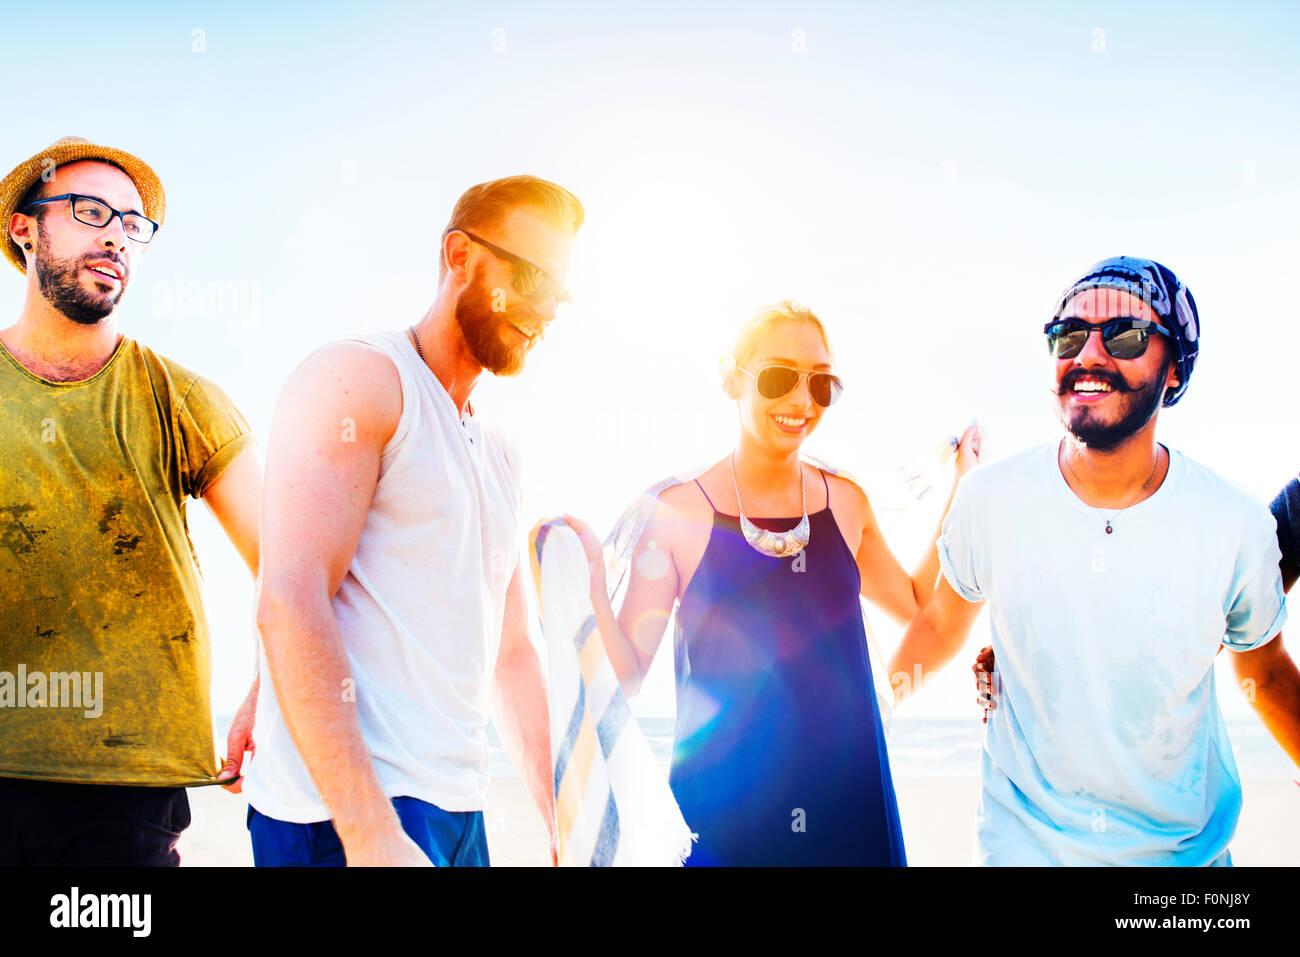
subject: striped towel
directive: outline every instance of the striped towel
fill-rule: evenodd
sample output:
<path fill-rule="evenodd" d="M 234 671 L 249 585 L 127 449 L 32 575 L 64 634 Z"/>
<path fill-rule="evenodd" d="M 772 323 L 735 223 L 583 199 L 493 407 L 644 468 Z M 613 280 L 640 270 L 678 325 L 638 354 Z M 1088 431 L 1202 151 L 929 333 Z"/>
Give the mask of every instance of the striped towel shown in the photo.
<path fill-rule="evenodd" d="M 576 534 L 560 521 L 547 521 L 531 530 L 529 551 L 548 655 L 548 680 L 559 864 L 570 866 L 679 866 L 690 851 L 691 836 L 663 773 L 640 730 L 606 655 L 590 604 L 586 555 Z"/>

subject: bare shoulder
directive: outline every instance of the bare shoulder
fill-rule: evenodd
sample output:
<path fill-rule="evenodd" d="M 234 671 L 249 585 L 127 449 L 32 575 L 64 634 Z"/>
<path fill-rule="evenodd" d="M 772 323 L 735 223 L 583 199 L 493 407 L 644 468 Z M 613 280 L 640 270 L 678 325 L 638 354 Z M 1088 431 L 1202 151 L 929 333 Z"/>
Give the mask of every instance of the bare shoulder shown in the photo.
<path fill-rule="evenodd" d="M 833 498 L 862 503 L 866 503 L 867 499 L 866 493 L 860 484 L 849 476 L 831 472 L 827 470 L 823 470 Z"/>
<path fill-rule="evenodd" d="M 370 391 L 382 393 L 389 387 L 400 389 L 397 370 L 391 358 L 380 349 L 359 341 L 341 340 L 326 344 L 313 352 L 300 363 L 291 377 L 291 382 L 296 380 L 305 385 L 336 385 L 358 394 Z"/>
<path fill-rule="evenodd" d="M 729 478 L 725 490 L 722 484 L 725 459 L 706 470 L 695 479 L 671 486 L 659 494 L 660 509 L 666 517 L 692 525 L 711 527 L 715 508 L 725 510 L 729 501 L 734 501 L 734 497 L 724 501 L 724 493 L 730 494 Z"/>
<path fill-rule="evenodd" d="M 356 341 L 335 341 L 319 348 L 300 363 L 286 383 L 281 399 L 281 409 L 296 422 L 319 422 L 334 428 L 346 429 L 350 424 L 355 430 L 357 441 L 382 445 L 392 438 L 402 411 L 401 388 L 397 370 L 391 358 L 378 348 Z"/>
<path fill-rule="evenodd" d="M 860 485 L 852 479 L 843 475 L 825 472 L 829 491 L 829 504 L 842 536 L 850 551 L 856 554 L 861 546 L 871 513 L 868 497 Z"/>
<path fill-rule="evenodd" d="M 698 487 L 692 481 L 671 486 L 659 493 L 646 533 L 652 535 L 660 541 L 674 547 L 687 543 L 693 537 L 690 530 L 699 528 L 706 516 L 711 520 L 712 510 Z"/>
<path fill-rule="evenodd" d="M 318 349 L 300 363 L 283 389 L 275 414 L 267 455 L 262 542 L 267 588 L 293 588 L 297 582 L 323 583 L 331 597 L 338 591 L 356 549 L 381 470 L 383 448 L 393 434 L 401 414 L 401 389 L 396 366 L 383 352 L 360 343 L 335 342 Z"/>
<path fill-rule="evenodd" d="M 685 517 L 699 513 L 703 510 L 712 511 L 699 487 L 692 481 L 669 486 L 658 494 L 657 512 Z"/>
<path fill-rule="evenodd" d="M 830 502 L 832 509 L 838 513 L 842 512 L 846 518 L 853 518 L 859 525 L 870 509 L 869 499 L 864 489 L 853 479 L 841 474 L 835 474 L 828 471 L 825 473 L 830 493 Z"/>
<path fill-rule="evenodd" d="M 669 487 L 660 493 L 647 535 L 648 539 L 667 544 L 677 573 L 677 599 L 682 598 L 707 549 L 714 522 L 714 508 L 694 480 Z M 708 488 L 710 475 L 716 468 L 700 476 L 701 483 Z"/>

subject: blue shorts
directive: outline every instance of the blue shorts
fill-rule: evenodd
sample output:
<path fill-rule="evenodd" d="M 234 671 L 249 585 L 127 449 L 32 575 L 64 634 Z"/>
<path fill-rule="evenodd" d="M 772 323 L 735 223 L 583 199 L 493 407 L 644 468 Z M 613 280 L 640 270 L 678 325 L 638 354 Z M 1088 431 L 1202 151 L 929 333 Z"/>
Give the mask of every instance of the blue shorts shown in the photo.
<path fill-rule="evenodd" d="M 413 797 L 403 796 L 391 799 L 405 832 L 425 853 L 436 866 L 489 866 L 489 857 L 482 812 L 449 812 Z M 330 820 L 303 824 L 286 822 L 266 816 L 250 805 L 247 820 L 256 866 L 346 866 L 344 849 Z"/>

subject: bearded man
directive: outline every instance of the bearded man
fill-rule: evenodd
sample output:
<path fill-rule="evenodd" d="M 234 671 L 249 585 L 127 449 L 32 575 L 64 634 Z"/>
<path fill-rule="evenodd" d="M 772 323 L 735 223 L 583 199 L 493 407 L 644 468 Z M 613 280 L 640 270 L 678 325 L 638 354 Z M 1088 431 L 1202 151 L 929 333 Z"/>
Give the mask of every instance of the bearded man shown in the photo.
<path fill-rule="evenodd" d="M 254 436 L 240 411 L 217 383 L 158 353 L 119 329 L 120 305 L 165 217 L 165 193 L 154 170 L 132 153 L 68 136 L 15 167 L 0 183 L 0 217 L 8 232 L 0 249 L 25 278 L 25 302 L 16 322 L 0 331 L 0 680 L 0 866 L 177 866 L 177 842 L 191 820 L 186 788 L 238 781 L 239 760 L 215 766 L 210 701 L 210 638 L 185 511 L 189 498 L 206 503 L 255 576 L 261 472 Z M 250 692 L 229 732 L 230 753 L 244 753 L 256 694 Z"/>
<path fill-rule="evenodd" d="M 889 672 L 937 669 L 958 652 L 983 602 L 989 603 L 998 704 L 990 713 L 983 749 L 981 801 L 977 815 L 976 863 L 992 865 L 1226 865 L 1242 801 L 1240 782 L 1215 690 L 1214 657 L 1226 647 L 1237 675 L 1275 739 L 1293 756 L 1300 756 L 1300 675 L 1279 637 L 1286 615 L 1275 525 L 1265 506 L 1202 465 L 1155 440 L 1160 408 L 1175 405 L 1187 388 L 1200 345 L 1200 318 L 1192 294 L 1170 269 L 1152 260 L 1126 256 L 1100 261 L 1064 290 L 1046 327 L 1052 400 L 1066 435 L 1048 444 L 971 471 L 960 485 L 937 544 L 942 572 L 934 597 L 909 625 Z"/>
<path fill-rule="evenodd" d="M 528 637 L 521 543 L 520 461 L 512 442 L 474 413 L 470 396 L 483 371 L 514 376 L 567 295 L 561 285 L 572 239 L 584 219 L 582 206 L 570 192 L 534 176 L 516 176 L 476 185 L 459 198 L 443 236 L 437 297 L 422 319 L 407 329 L 336 342 L 315 352 L 293 373 L 278 403 L 268 449 L 258 622 L 266 674 L 258 705 L 257 748 L 245 787 L 250 803 L 248 823 L 257 865 L 488 865 L 482 812 L 486 801 L 489 713 L 553 835 L 554 815 L 548 710 L 543 669 Z"/>

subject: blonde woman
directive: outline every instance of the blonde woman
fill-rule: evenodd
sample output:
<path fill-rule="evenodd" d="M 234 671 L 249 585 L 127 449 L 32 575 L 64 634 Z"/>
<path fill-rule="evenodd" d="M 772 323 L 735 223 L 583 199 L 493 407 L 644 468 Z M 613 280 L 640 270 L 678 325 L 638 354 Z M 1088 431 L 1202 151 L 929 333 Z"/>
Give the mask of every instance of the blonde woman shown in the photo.
<path fill-rule="evenodd" d="M 676 606 L 675 654 L 677 715 L 670 784 L 697 843 L 687 863 L 696 865 L 905 864 L 905 854 L 859 600 L 860 593 L 904 624 L 927 602 L 940 569 L 934 543 L 911 576 L 888 550 L 866 496 L 856 483 L 800 458 L 800 448 L 841 392 L 824 326 L 809 310 L 787 301 L 760 310 L 740 329 L 723 388 L 738 410 L 739 432 L 735 449 L 693 479 L 660 490 L 634 548 L 626 595 L 616 615 L 609 601 L 601 543 L 587 525 L 568 515 L 564 519 L 581 537 L 588 558 L 592 604 L 607 655 L 629 697 L 639 689 Z M 977 462 L 977 433 L 970 428 L 958 443 L 957 476 Z"/>

